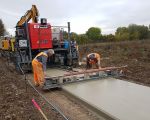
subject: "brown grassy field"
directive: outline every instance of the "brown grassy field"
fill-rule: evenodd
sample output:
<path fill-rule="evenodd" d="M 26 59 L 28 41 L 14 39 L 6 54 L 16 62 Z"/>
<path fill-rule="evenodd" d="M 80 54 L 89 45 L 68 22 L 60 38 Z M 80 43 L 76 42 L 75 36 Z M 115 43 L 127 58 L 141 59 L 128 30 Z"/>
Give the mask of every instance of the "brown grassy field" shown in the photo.
<path fill-rule="evenodd" d="M 142 40 L 140 41 L 130 41 L 107 43 L 100 43 L 83 45 L 79 46 L 80 60 L 84 57 L 89 53 L 96 52 L 100 54 L 103 59 L 102 58 L 101 63 L 102 67 L 111 66 L 117 66 L 128 65 L 127 69 L 125 71 L 125 75 L 124 79 L 146 85 L 150 86 L 150 40 Z M 108 59 L 105 59 L 106 58 Z"/>
<path fill-rule="evenodd" d="M 34 90 L 28 85 L 27 86 L 27 91 L 26 88 L 26 84 L 23 76 L 18 74 L 15 70 L 14 67 L 10 67 L 7 62 L 6 60 L 1 57 L 0 60 L 0 95 L 1 93 L 0 102 L 0 120 L 42 120 L 43 118 L 39 112 L 38 111 L 33 105 L 31 101 L 33 97 L 36 101 L 37 101 L 48 118 L 55 120 L 62 119 L 62 118 L 59 114 L 55 112 L 50 108 L 48 106 L 42 98 L 36 94 Z M 79 46 L 80 60 L 88 54 L 88 53 L 95 52 L 99 53 L 103 59 L 102 58 L 101 63 L 102 67 L 113 66 L 117 66 L 128 65 L 127 69 L 125 71 L 125 75 L 122 79 L 150 86 L 150 40 L 146 40 L 148 41 L 128 41 L 124 42 L 108 43 L 101 43 L 85 45 Z"/>

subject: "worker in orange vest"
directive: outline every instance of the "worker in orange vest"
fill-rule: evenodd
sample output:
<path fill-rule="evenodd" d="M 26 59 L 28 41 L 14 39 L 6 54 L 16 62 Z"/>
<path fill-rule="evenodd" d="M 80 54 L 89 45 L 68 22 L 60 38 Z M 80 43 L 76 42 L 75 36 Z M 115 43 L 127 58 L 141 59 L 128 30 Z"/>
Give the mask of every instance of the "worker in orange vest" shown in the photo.
<path fill-rule="evenodd" d="M 53 49 L 49 49 L 43 52 L 41 52 L 32 60 L 32 64 L 34 76 L 34 80 L 35 86 L 40 86 L 38 85 L 43 86 L 44 82 L 44 78 L 46 74 L 45 71 L 46 73 L 46 65 L 48 57 L 50 57 L 54 54 L 54 50 Z"/>
<path fill-rule="evenodd" d="M 94 64 L 98 70 L 100 67 L 100 55 L 97 53 L 91 53 L 87 55 L 86 61 L 87 63 L 86 64 L 86 68 L 89 69 L 93 68 Z"/>

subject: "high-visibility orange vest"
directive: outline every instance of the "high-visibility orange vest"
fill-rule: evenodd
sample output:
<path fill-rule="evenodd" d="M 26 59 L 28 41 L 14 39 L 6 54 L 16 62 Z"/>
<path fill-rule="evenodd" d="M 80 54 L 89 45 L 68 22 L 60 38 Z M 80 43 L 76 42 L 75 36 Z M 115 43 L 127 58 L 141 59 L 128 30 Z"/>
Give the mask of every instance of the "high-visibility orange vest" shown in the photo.
<path fill-rule="evenodd" d="M 90 64 L 95 64 L 96 62 L 100 60 L 100 55 L 98 53 L 91 53 L 87 55 L 87 57 L 90 60 L 88 61 Z M 94 54 L 94 58 L 95 60 L 90 59 L 90 55 Z M 97 60 L 95 61 L 95 60 Z"/>
<path fill-rule="evenodd" d="M 48 57 L 48 55 L 46 53 L 42 52 L 41 52 L 38 54 L 37 55 L 34 59 L 36 59 L 38 57 L 43 55 L 44 56 Z"/>

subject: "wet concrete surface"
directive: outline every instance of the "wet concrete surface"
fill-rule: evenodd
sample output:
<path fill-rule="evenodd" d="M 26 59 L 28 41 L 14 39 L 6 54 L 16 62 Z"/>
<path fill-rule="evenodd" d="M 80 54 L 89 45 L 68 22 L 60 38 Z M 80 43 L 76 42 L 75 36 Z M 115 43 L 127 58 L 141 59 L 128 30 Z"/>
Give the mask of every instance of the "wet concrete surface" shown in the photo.
<path fill-rule="evenodd" d="M 125 81 L 116 79 L 114 78 L 106 78 L 108 79 L 97 80 L 79 83 L 72 84 L 64 86 L 63 89 L 67 91 L 71 94 L 84 101 L 92 106 L 96 108 L 100 111 L 103 111 L 113 116 L 118 119 L 123 120 L 150 120 L 150 88 L 148 87 Z"/>
<path fill-rule="evenodd" d="M 74 96 L 84 101 L 90 105 L 94 107 L 100 111 L 103 111 L 115 117 L 116 118 L 123 120 L 150 120 L 150 103 L 149 105 L 150 99 L 150 88 L 148 87 L 129 82 L 113 78 L 106 78 L 108 79 L 104 79 L 91 81 L 79 83 L 70 84 L 62 87 L 65 90 Z M 67 71 L 60 69 L 48 69 L 47 72 L 47 76 L 58 76 L 67 73 Z"/>
<path fill-rule="evenodd" d="M 64 75 L 66 72 L 67 74 L 67 70 L 63 69 L 59 69 L 53 68 L 51 69 L 47 69 L 46 74 L 48 77 L 52 77 Z M 68 70 L 68 72 L 69 72 L 69 71 Z"/>
<path fill-rule="evenodd" d="M 51 90 L 47 92 L 44 92 L 43 94 L 47 99 L 48 100 L 54 104 L 71 120 L 108 120 L 106 119 L 102 116 L 95 114 L 95 112 L 91 111 L 88 107 L 84 106 L 79 100 L 73 97 L 70 97 L 68 93 L 67 95 L 63 90 L 60 89 L 60 90 L 55 89 L 57 90 Z M 47 75 L 47 76 L 51 77 L 63 75 L 66 73 L 68 73 L 72 71 L 68 71 L 61 69 L 56 69 L 50 68 L 52 69 L 47 69 L 46 73 Z"/>

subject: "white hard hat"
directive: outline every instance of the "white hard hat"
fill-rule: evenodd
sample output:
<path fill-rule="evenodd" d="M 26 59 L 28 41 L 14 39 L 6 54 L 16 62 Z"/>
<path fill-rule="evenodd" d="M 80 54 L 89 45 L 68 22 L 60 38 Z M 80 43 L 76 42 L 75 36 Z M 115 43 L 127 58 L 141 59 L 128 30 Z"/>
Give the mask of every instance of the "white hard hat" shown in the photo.
<path fill-rule="evenodd" d="M 48 53 L 52 54 L 56 54 L 55 53 L 53 49 L 48 49 Z"/>

